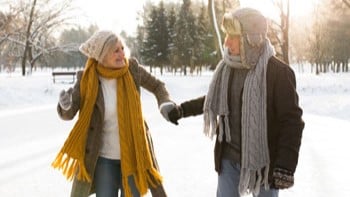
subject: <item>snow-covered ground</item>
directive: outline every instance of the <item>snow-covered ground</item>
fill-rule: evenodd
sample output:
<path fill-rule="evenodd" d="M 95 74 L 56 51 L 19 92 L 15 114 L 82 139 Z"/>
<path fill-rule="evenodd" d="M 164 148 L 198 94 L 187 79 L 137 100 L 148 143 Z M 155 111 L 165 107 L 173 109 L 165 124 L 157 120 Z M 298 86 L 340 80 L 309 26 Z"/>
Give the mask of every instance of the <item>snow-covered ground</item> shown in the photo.
<path fill-rule="evenodd" d="M 0 73 L 0 134 L 0 196 L 11 197 L 33 196 L 38 197 L 58 197 L 69 196 L 71 183 L 66 181 L 59 171 L 54 170 L 50 164 L 67 136 L 74 122 L 60 120 L 56 112 L 56 104 L 59 91 L 73 85 L 65 83 L 53 83 L 50 71 L 41 71 L 27 77 L 20 77 L 17 73 L 11 74 Z M 328 74 L 316 76 L 308 73 L 297 73 L 297 87 L 300 98 L 300 103 L 304 111 L 303 117 L 306 123 L 300 154 L 300 158 L 295 177 L 295 184 L 293 188 L 280 192 L 280 197 L 339 197 L 350 196 L 349 172 L 350 160 L 350 141 L 350 73 L 342 74 Z M 202 134 L 202 116 L 186 118 L 180 121 L 180 125 L 176 126 L 164 120 L 158 110 L 154 96 L 143 90 L 142 95 L 143 111 L 152 133 L 157 155 L 164 181 L 169 197 L 214 197 L 216 192 L 217 176 L 214 170 L 213 151 L 213 142 Z M 178 103 L 205 94 L 211 77 L 211 73 L 207 73 L 200 76 L 174 76 L 170 74 L 156 76 L 165 82 L 174 101 Z"/>

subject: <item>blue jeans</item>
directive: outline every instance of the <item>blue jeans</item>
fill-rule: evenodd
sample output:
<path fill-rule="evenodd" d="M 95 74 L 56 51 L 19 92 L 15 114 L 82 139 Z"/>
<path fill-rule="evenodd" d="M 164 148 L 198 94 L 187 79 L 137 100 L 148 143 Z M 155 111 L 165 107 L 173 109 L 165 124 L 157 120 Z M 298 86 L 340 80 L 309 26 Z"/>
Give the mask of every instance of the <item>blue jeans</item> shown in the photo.
<path fill-rule="evenodd" d="M 217 197 L 240 197 L 238 189 L 239 182 L 240 176 L 240 165 L 232 162 L 228 160 L 223 159 L 221 165 L 221 172 L 218 177 Z M 260 192 L 257 197 L 278 197 L 278 190 L 274 189 L 266 190 L 262 186 Z"/>
<path fill-rule="evenodd" d="M 120 160 L 113 160 L 101 157 L 99 157 L 96 165 L 94 178 L 96 190 L 96 197 L 117 197 L 120 189 L 121 192 L 121 197 L 124 197 L 124 193 L 122 183 L 122 177 Z M 133 197 L 140 197 L 140 195 L 135 185 L 134 179 L 131 175 L 129 178 L 128 176 L 128 182 L 130 186 Z"/>

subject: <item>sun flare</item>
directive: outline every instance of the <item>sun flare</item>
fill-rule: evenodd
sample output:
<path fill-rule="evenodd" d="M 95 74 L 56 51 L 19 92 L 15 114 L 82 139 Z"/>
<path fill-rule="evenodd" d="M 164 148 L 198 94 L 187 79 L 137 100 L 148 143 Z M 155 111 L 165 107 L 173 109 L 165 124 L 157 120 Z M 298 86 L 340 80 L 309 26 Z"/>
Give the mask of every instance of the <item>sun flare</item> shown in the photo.
<path fill-rule="evenodd" d="M 284 9 L 286 9 L 287 0 L 258 0 L 260 1 L 252 0 L 241 0 L 241 7 L 251 7 L 260 10 L 265 16 L 270 18 L 274 20 L 278 20 L 279 18 L 279 12 L 278 7 L 274 4 L 277 2 L 282 2 L 282 5 L 284 5 Z M 289 0 L 290 6 L 290 16 L 293 18 L 297 18 L 310 15 L 312 13 L 314 5 L 319 0 L 307 0 L 309 1 L 301 0 Z"/>

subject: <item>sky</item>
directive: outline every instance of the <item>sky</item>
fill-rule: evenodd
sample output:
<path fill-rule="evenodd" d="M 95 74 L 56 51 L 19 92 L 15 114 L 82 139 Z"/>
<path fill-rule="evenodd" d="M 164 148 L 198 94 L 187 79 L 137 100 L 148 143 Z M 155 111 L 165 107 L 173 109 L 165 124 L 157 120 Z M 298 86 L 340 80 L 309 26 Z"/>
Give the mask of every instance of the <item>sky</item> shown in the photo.
<path fill-rule="evenodd" d="M 147 2 L 151 2 L 157 5 L 161 1 L 157 0 L 128 0 L 124 1 L 98 0 L 88 0 L 88 4 L 86 0 L 73 0 L 73 5 L 78 8 L 77 12 L 79 16 L 76 21 L 84 25 L 92 23 L 98 25 L 102 29 L 106 29 L 113 30 L 117 32 L 125 31 L 130 34 L 134 34 L 137 26 L 140 22 L 137 18 L 138 18 L 137 13 L 143 10 L 143 6 Z M 182 0 L 167 0 L 167 2 L 182 2 Z"/>
<path fill-rule="evenodd" d="M 49 166 L 63 144 L 75 121 L 64 121 L 59 118 L 56 111 L 56 106 L 59 92 L 72 86 L 69 78 L 53 84 L 50 70 L 34 72 L 31 76 L 21 77 L 20 71 L 11 74 L 4 72 L 0 73 L 0 123 L 1 127 L 0 150 L 0 196 L 13 197 L 59 197 L 68 196 L 71 188 L 71 182 L 67 182 L 61 173 Z M 309 68 L 302 74 L 295 68 L 300 104 L 304 111 L 303 118 L 306 124 L 304 129 L 299 161 L 295 175 L 295 184 L 291 189 L 280 191 L 280 197 L 339 197 L 350 196 L 349 179 L 350 174 L 347 169 L 350 165 L 349 145 L 350 131 L 350 73 L 333 74 L 333 73 L 316 75 L 308 73 Z M 153 138 L 154 145 L 166 189 L 169 197 L 214 197 L 216 192 L 217 176 L 214 170 L 213 150 L 214 142 L 202 134 L 203 126 L 203 116 L 198 116 L 180 120 L 178 126 L 173 125 L 163 119 L 158 109 L 155 97 L 147 91 L 142 90 L 142 105 L 145 118 L 149 125 Z M 162 77 L 158 72 L 153 74 L 158 78 L 164 81 L 173 101 L 179 103 L 189 99 L 193 99 L 206 93 L 212 73 L 207 71 L 201 76 L 183 76 L 166 73 Z"/>
<path fill-rule="evenodd" d="M 140 22 L 137 18 L 137 12 L 142 11 L 143 9 L 143 5 L 147 2 L 151 2 L 158 6 L 159 0 L 133 0 L 121 1 L 99 0 L 88 0 L 88 4 L 86 0 L 75 0 L 73 5 L 78 8 L 76 16 L 77 23 L 84 25 L 91 24 L 89 23 L 97 24 L 102 29 L 108 29 L 120 32 L 123 30 L 130 34 L 135 34 L 136 28 Z M 273 0 L 241 0 L 241 7 L 252 7 L 258 9 L 266 16 L 273 18 L 278 17 L 278 13 L 272 3 Z M 313 6 L 317 0 L 291 0 L 291 16 L 302 16 L 311 11 Z M 182 0 L 168 0 L 165 2 L 177 2 L 182 3 Z"/>

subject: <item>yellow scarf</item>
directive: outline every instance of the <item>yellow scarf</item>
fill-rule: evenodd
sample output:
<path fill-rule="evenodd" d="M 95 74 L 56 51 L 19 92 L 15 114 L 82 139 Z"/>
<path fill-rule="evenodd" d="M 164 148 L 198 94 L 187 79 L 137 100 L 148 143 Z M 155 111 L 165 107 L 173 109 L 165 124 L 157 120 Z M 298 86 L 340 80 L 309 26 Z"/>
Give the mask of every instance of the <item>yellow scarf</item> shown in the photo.
<path fill-rule="evenodd" d="M 98 75 L 108 78 L 116 78 L 118 86 L 117 91 L 117 106 L 120 142 L 121 154 L 121 164 L 123 188 L 124 188 L 126 197 L 131 196 L 131 191 L 128 182 L 128 177 L 133 176 L 138 190 L 142 196 L 146 194 L 149 186 L 155 187 L 161 184 L 162 178 L 158 171 L 154 167 L 151 156 L 147 139 L 145 127 L 142 112 L 139 92 L 137 90 L 130 72 L 128 68 L 129 66 L 127 58 L 126 61 L 126 66 L 117 70 L 109 69 L 99 64 L 96 60 L 89 58 L 80 83 L 80 89 L 81 103 L 79 117 L 63 146 L 52 164 L 52 167 L 60 169 L 69 181 L 75 176 L 80 180 L 91 182 L 91 178 L 86 169 L 84 161 L 85 155 L 85 149 L 88 129 L 94 105 L 96 101 L 98 88 Z"/>

